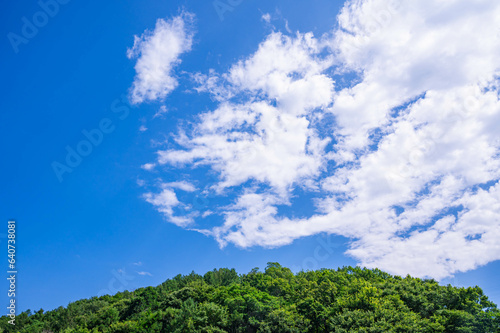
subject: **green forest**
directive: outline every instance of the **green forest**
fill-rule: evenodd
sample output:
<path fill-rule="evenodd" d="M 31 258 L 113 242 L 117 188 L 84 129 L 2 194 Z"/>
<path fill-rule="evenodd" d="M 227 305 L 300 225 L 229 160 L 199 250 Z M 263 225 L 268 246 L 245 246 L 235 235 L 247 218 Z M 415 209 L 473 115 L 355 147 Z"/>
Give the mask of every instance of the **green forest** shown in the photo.
<path fill-rule="evenodd" d="M 490 302 L 479 287 L 458 288 L 450 285 L 441 287 L 436 280 L 394 276 L 376 269 L 364 269 L 357 267 L 303 271 L 296 274 L 277 263 L 269 263 L 263 272 L 256 268 L 247 274 L 240 275 L 233 269 L 222 268 L 199 275 L 194 272 L 188 275 L 179 275 L 155 287 L 150 287 L 77 301 L 51 311 L 26 311 L 16 316 L 16 326 L 9 325 L 7 316 L 0 317 L 0 332 L 189 332 L 408 332 L 500 332 L 500 316 L 496 305 Z"/>

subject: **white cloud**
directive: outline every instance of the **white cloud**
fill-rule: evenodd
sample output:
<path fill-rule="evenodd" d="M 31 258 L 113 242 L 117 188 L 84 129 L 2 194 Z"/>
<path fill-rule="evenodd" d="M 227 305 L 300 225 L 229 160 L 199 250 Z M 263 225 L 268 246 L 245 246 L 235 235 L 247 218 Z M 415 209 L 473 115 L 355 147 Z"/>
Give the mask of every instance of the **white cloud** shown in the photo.
<path fill-rule="evenodd" d="M 149 171 L 154 169 L 156 165 L 155 163 L 147 163 L 141 166 L 141 168 L 145 170 Z"/>
<path fill-rule="evenodd" d="M 169 93 L 177 87 L 178 83 L 173 73 L 173 68 L 180 63 L 180 56 L 184 53 L 190 51 L 192 46 L 193 31 L 192 24 L 194 18 L 193 14 L 184 12 L 180 15 L 168 21 L 161 19 L 157 20 L 154 31 L 146 31 L 139 37 L 134 35 L 134 46 L 127 51 L 127 56 L 131 59 L 137 58 L 135 69 L 137 73 L 131 91 L 131 101 L 134 103 L 141 103 L 147 101 L 163 100 Z"/>
<path fill-rule="evenodd" d="M 198 231 L 214 236 L 222 246 L 231 243 L 241 247 L 259 246 L 274 247 L 290 243 L 295 239 L 323 232 L 338 234 L 354 239 L 348 253 L 364 265 L 403 275 L 429 276 L 440 279 L 460 271 L 466 271 L 500 258 L 500 247 L 497 242 L 500 225 L 500 103 L 499 99 L 500 41 L 497 18 L 500 14 L 500 3 L 492 0 L 434 2 L 430 1 L 389 2 L 380 0 L 355 0 L 347 2 L 338 18 L 340 27 L 329 36 L 316 38 L 310 32 L 290 37 L 274 32 L 263 41 L 256 52 L 233 65 L 226 73 L 193 74 L 199 92 L 210 92 L 219 103 L 215 109 L 201 114 L 191 130 L 181 130 L 175 141 L 179 148 L 158 151 L 158 163 L 182 167 L 208 167 L 220 177 L 210 185 L 219 196 L 234 195 L 232 204 L 210 209 L 225 218 L 222 225 Z M 278 212 L 280 207 L 294 208 L 301 190 L 315 195 L 316 212 L 307 217 L 299 218 Z M 172 222 L 177 224 L 172 209 L 181 205 L 171 187 L 147 198 Z M 332 73 L 357 75 L 351 86 L 336 90 Z M 191 227 L 195 222 L 194 214 L 189 221 Z"/>
<path fill-rule="evenodd" d="M 389 2 L 377 0 L 357 1 L 348 2 L 339 17 L 341 29 L 337 31 L 333 43 L 344 70 L 352 69 L 363 73 L 364 81 L 351 89 L 342 90 L 336 98 L 335 114 L 342 127 L 342 133 L 349 136 L 349 148 L 359 148 L 368 143 L 367 136 L 370 129 L 383 125 L 387 119 L 387 113 L 390 109 L 426 91 L 439 91 L 461 87 L 491 76 L 498 69 L 499 43 L 498 24 L 495 23 L 499 13 L 499 5 L 494 1 L 450 1 L 443 3 L 424 1 Z"/>
<path fill-rule="evenodd" d="M 162 105 L 158 111 L 157 111 L 153 117 L 153 119 L 159 117 L 163 117 L 168 111 L 167 107 L 164 105 Z"/>
<path fill-rule="evenodd" d="M 186 192 L 192 192 L 196 190 L 196 187 L 188 182 L 184 181 L 178 181 L 180 182 L 162 183 L 161 186 L 161 191 L 158 193 L 149 192 L 144 194 L 144 199 L 156 207 L 158 211 L 162 213 L 166 218 L 170 222 L 183 227 L 189 226 L 193 223 L 193 219 L 199 214 L 195 212 L 189 212 L 191 207 L 179 201 L 175 189 L 177 189 Z M 175 213 L 175 208 L 183 211 L 182 216 Z"/>
<path fill-rule="evenodd" d="M 294 39 L 277 33 L 271 34 L 252 57 L 233 66 L 228 73 L 221 76 L 225 83 L 220 86 L 210 82 L 212 87 L 219 88 L 213 93 L 219 96 L 231 96 L 235 93 L 248 94 L 246 103 L 234 103 L 227 99 L 214 111 L 202 114 L 195 130 L 196 138 L 179 137 L 178 143 L 190 149 L 160 151 L 158 161 L 161 165 L 166 163 L 183 164 L 195 162 L 199 165 L 208 164 L 221 173 L 222 182 L 218 185 L 220 189 L 238 185 L 252 179 L 270 184 L 276 192 L 286 196 L 287 189 L 295 183 L 318 175 L 324 165 L 322 150 L 329 140 L 320 139 L 310 123 L 317 120 L 314 110 L 331 105 L 334 86 L 332 79 L 321 73 L 326 64 L 326 60 L 316 61 L 315 57 L 321 50 L 312 34 L 299 35 Z M 221 94 L 222 90 L 234 92 Z"/>
<path fill-rule="evenodd" d="M 498 100 L 498 82 L 494 78 L 500 67 L 500 44 L 498 29 L 492 29 L 500 12 L 500 5 L 493 1 L 464 2 L 451 0 L 445 4 L 428 1 L 412 1 L 389 5 L 381 1 L 353 1 L 348 3 L 339 18 L 342 30 L 337 31 L 334 41 L 344 70 L 353 69 L 363 74 L 363 81 L 351 89 L 344 89 L 337 94 L 333 111 L 341 128 L 339 133 L 343 136 L 334 156 L 339 163 L 349 160 L 349 152 L 365 149 L 371 143 L 370 136 L 377 127 L 383 134 L 376 151 L 366 153 L 356 160 L 357 166 L 351 170 L 334 175 L 324 182 L 326 188 L 340 190 L 355 198 L 344 207 L 368 208 L 369 221 L 351 237 L 359 239 L 348 253 L 360 260 L 360 264 L 372 267 L 377 266 L 395 273 L 442 278 L 458 271 L 465 271 L 500 258 L 493 245 L 467 241 L 468 234 L 458 231 L 465 215 L 459 215 L 457 219 L 449 214 L 435 222 L 439 214 L 459 205 L 463 197 L 479 184 L 500 179 L 499 162 L 500 104 Z M 397 117 L 392 116 L 390 109 L 423 94 L 422 98 Z M 453 230 L 442 234 L 437 233 L 435 227 L 449 224 Z M 398 205 L 406 209 L 398 217 L 390 209 Z M 492 254 L 485 260 L 481 248 L 491 248 Z M 498 219 L 485 231 L 492 232 L 500 226 Z M 412 228 L 421 228 L 409 235 L 404 234 Z M 462 203 L 463 211 L 469 211 L 469 205 Z"/>
<path fill-rule="evenodd" d="M 172 182 L 164 184 L 163 185 L 164 187 L 175 188 L 179 189 L 186 192 L 192 192 L 196 191 L 196 187 L 192 184 L 186 181 L 179 181 L 177 182 Z"/>
<path fill-rule="evenodd" d="M 139 271 L 136 273 L 142 276 L 151 276 L 153 275 L 149 272 L 143 271 Z"/>

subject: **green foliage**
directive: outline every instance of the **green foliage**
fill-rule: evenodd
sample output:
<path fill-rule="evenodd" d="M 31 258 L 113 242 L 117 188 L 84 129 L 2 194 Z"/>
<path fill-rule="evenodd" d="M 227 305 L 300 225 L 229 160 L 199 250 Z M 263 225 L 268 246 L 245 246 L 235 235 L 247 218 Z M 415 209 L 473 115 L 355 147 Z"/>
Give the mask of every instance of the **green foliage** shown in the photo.
<path fill-rule="evenodd" d="M 496 305 L 490 302 L 479 287 L 460 288 L 439 285 L 436 281 L 407 277 L 394 277 L 377 269 L 373 270 L 349 267 L 336 270 L 326 269 L 295 273 L 277 263 L 269 263 L 264 272 L 254 269 L 248 274 L 240 275 L 233 269 L 224 268 L 208 272 L 202 276 L 194 273 L 184 276 L 179 275 L 155 287 L 140 288 L 134 291 L 81 300 L 48 312 L 41 310 L 33 313 L 29 310 L 17 315 L 16 326 L 9 325 L 7 316 L 0 317 L 0 332 L 17 332 L 26 333 L 49 332 L 80 333 L 133 333 L 137 332 L 212 333 L 230 332 L 235 333 L 294 332 L 437 332 L 450 333 L 470 332 L 477 333 L 500 332 L 500 315 Z"/>

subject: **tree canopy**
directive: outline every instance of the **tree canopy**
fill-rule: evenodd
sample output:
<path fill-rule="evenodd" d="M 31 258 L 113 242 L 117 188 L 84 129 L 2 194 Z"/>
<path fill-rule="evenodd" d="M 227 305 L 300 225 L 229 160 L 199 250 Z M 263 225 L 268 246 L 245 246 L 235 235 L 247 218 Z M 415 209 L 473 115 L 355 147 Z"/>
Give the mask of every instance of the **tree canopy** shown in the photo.
<path fill-rule="evenodd" d="M 479 287 L 458 288 L 450 286 L 441 286 L 434 280 L 394 276 L 376 269 L 364 269 L 357 267 L 348 267 L 294 273 L 277 263 L 269 263 L 263 272 L 257 268 L 246 274 L 240 275 L 233 269 L 221 268 L 199 275 L 194 272 L 186 276 L 179 275 L 155 287 L 149 287 L 77 301 L 51 311 L 26 311 L 16 316 L 16 326 L 9 325 L 7 316 L 0 317 L 0 332 L 62 332 L 67 333 L 110 332 L 173 332 L 178 333 L 207 332 L 256 332 L 406 332 L 500 332 L 500 316 L 496 305 L 490 302 Z"/>

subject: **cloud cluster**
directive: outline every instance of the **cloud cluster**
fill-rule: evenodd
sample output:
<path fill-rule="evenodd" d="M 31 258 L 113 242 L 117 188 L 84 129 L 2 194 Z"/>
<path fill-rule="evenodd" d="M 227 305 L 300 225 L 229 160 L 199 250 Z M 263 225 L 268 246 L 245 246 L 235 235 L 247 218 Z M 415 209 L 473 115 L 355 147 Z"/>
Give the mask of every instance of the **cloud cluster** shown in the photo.
<path fill-rule="evenodd" d="M 210 208 L 223 218 L 223 224 L 199 230 L 215 237 L 222 246 L 231 243 L 241 247 L 259 246 L 274 247 L 291 243 L 295 239 L 324 232 L 346 236 L 353 240 L 348 253 L 365 266 L 380 268 L 396 274 L 434 277 L 440 279 L 460 271 L 466 271 L 500 258 L 498 239 L 500 227 L 500 120 L 499 80 L 500 66 L 499 2 L 492 0 L 433 2 L 429 0 L 411 1 L 353 0 L 347 2 L 338 17 L 338 28 L 320 38 L 304 32 L 291 36 L 276 31 L 266 37 L 255 53 L 236 63 L 225 73 L 209 71 L 192 75 L 198 93 L 210 93 L 219 106 L 201 114 L 191 128 L 182 130 L 175 139 L 179 148 L 158 151 L 157 164 L 186 168 L 207 167 L 218 174 L 218 181 L 204 189 L 232 199 L 231 204 Z M 146 199 L 157 207 L 174 224 L 193 227 L 202 215 L 175 216 L 173 207 L 182 206 L 175 194 L 177 187 L 164 185 L 160 192 L 146 194 Z M 298 217 L 280 212 L 281 207 L 293 208 L 307 196 L 313 196 L 315 211 L 310 216 Z M 347 84 L 336 84 L 343 79 Z"/>
<path fill-rule="evenodd" d="M 299 35 L 294 38 L 275 33 L 267 38 L 252 57 L 235 65 L 215 83 L 212 77 L 205 77 L 205 89 L 222 99 L 218 108 L 213 111 L 201 114 L 192 137 L 183 136 L 178 138 L 178 143 L 188 149 L 159 151 L 158 163 L 182 165 L 195 163 L 199 165 L 209 165 L 220 174 L 222 181 L 216 186 L 220 189 L 240 185 L 250 179 L 270 185 L 274 192 L 286 197 L 288 192 L 293 185 L 302 183 L 319 175 L 324 164 L 323 148 L 329 140 L 321 137 L 310 123 L 318 120 L 315 110 L 327 107 L 332 103 L 334 87 L 333 80 L 321 72 L 327 67 L 325 61 L 314 59 L 321 50 L 311 34 Z M 242 96 L 243 102 L 236 102 L 222 96 Z"/>

